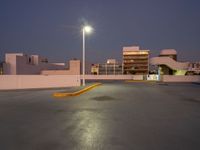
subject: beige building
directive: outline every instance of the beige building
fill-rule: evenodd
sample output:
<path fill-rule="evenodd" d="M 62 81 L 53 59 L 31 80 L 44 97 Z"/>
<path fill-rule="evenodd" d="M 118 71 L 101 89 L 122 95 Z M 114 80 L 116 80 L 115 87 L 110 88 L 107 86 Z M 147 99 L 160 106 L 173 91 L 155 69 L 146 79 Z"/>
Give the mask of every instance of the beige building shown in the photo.
<path fill-rule="evenodd" d="M 149 70 L 149 50 L 141 50 L 140 51 L 139 46 L 133 46 L 129 47 L 123 47 L 123 64 L 124 74 L 148 74 Z"/>

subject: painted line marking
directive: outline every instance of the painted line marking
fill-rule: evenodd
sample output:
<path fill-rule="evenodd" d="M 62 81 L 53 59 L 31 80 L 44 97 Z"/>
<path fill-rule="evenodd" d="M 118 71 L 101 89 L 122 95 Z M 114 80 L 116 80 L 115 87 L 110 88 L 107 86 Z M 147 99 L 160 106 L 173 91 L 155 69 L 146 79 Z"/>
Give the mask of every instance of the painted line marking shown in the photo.
<path fill-rule="evenodd" d="M 69 93 L 65 92 L 61 93 L 54 93 L 53 96 L 56 97 L 64 97 L 73 96 L 77 96 L 82 94 L 98 86 L 103 85 L 101 83 L 97 83 L 95 84 L 94 84 L 90 86 L 86 87 L 83 89 L 75 92 Z"/>

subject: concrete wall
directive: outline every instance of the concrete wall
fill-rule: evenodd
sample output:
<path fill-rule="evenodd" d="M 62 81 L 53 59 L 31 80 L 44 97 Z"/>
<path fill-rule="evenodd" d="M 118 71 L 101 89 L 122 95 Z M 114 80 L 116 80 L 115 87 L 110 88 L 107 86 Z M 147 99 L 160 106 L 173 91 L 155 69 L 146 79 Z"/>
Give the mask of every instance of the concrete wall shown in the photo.
<path fill-rule="evenodd" d="M 146 76 L 140 75 L 85 75 L 85 79 L 88 80 L 145 80 Z M 200 76 L 180 76 L 168 75 L 165 75 L 161 76 L 161 81 L 166 82 L 200 82 Z M 81 78 L 82 80 L 82 75 Z"/>
<path fill-rule="evenodd" d="M 0 78 L 0 90 L 4 90 L 19 89 L 27 89 L 44 88 L 48 88 L 65 87 L 80 86 L 80 75 L 54 75 L 50 76 L 40 75 L 1 75 Z"/>
<path fill-rule="evenodd" d="M 144 77 L 146 77 L 146 75 L 132 75 L 132 80 L 144 80 Z"/>
<path fill-rule="evenodd" d="M 90 80 L 143 80 L 143 75 L 85 75 L 85 79 Z M 82 79 L 82 76 L 81 77 Z"/>
<path fill-rule="evenodd" d="M 163 75 L 161 79 L 163 82 L 200 82 L 200 76 L 179 76 L 167 75 Z"/>

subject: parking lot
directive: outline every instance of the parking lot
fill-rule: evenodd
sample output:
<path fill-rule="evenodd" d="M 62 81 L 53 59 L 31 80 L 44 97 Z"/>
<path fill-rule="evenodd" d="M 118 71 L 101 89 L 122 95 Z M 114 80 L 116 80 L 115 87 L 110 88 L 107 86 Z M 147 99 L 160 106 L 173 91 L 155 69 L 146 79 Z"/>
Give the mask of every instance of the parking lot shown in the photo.
<path fill-rule="evenodd" d="M 148 82 L 146 83 L 128 83 L 121 81 L 113 82 L 102 82 L 103 84 L 81 95 L 72 97 L 56 98 L 52 96 L 53 93 L 58 92 L 78 90 L 80 88 L 71 88 L 51 90 L 1 91 L 0 94 L 0 149 L 5 150 L 84 150 L 157 150 L 155 149 L 164 150 L 200 150 L 200 84 L 172 84 Z"/>

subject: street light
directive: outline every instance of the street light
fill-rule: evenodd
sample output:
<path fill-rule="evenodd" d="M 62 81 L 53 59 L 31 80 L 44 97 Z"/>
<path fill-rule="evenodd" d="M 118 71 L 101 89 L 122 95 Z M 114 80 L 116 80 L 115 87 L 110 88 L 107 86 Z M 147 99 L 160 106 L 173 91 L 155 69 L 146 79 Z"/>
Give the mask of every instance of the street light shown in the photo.
<path fill-rule="evenodd" d="M 83 36 L 83 55 L 82 58 L 83 56 L 82 61 L 82 85 L 85 86 L 85 34 L 88 34 L 92 32 L 93 28 L 91 26 L 87 25 L 85 26 L 83 26 L 82 30 L 83 34 L 82 32 Z"/>

